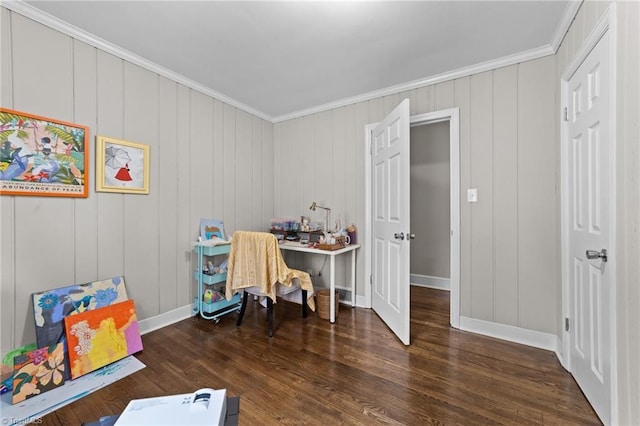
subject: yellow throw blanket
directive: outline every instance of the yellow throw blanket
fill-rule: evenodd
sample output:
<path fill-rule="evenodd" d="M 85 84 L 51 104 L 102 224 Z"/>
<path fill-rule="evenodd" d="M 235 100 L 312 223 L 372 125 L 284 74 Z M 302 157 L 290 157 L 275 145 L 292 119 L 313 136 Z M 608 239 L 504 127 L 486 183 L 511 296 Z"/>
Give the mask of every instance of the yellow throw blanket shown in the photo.
<path fill-rule="evenodd" d="M 237 231 L 232 235 L 231 248 L 227 264 L 226 297 L 229 301 L 237 291 L 251 287 L 258 287 L 261 293 L 276 301 L 277 283 L 288 288 L 295 284 L 294 280 L 298 280 L 300 287 L 307 292 L 307 304 L 311 310 L 315 312 L 314 293 L 313 285 L 309 274 L 303 271 L 288 268 L 284 260 L 276 238 L 272 233 L 259 232 Z"/>

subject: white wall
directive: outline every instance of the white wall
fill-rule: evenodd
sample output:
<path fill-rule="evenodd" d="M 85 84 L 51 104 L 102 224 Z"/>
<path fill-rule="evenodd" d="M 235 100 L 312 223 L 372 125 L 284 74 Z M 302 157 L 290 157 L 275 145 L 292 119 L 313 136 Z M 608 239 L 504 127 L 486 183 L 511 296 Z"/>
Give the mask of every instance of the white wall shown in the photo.
<path fill-rule="evenodd" d="M 617 82 L 618 80 L 617 101 L 617 137 L 618 151 L 616 156 L 618 165 L 617 182 L 617 222 L 618 226 L 616 250 L 619 252 L 616 289 L 617 293 L 617 326 L 619 419 L 621 424 L 640 424 L 640 336 L 640 243 L 640 162 L 640 2 L 627 2 L 618 4 L 618 35 L 619 45 Z"/>
<path fill-rule="evenodd" d="M 148 319 L 190 305 L 195 289 L 193 273 L 196 258 L 191 252 L 191 243 L 199 234 L 199 218 L 222 218 L 228 234 L 236 229 L 266 229 L 273 214 L 273 125 L 243 111 L 76 40 L 6 9 L 1 8 L 1 105 L 5 107 L 90 126 L 90 196 L 85 199 L 15 196 L 0 196 L 1 264 L 1 327 L 0 350 L 4 352 L 16 346 L 36 341 L 30 295 L 36 291 L 124 275 L 130 297 L 135 298 L 139 321 Z M 110 136 L 150 145 L 150 195 L 130 195 L 95 192 L 94 152 L 96 135 Z"/>

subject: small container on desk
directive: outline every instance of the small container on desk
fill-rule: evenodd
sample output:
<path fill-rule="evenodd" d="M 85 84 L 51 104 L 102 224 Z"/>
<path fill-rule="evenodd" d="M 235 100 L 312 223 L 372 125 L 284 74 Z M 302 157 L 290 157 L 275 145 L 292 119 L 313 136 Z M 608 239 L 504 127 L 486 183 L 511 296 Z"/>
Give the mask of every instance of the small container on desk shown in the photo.
<path fill-rule="evenodd" d="M 195 273 L 195 278 L 198 283 L 198 294 L 194 301 L 194 314 L 199 314 L 203 319 L 213 319 L 217 324 L 221 317 L 229 313 L 239 310 L 241 301 L 240 294 L 235 294 L 229 301 L 225 298 L 208 303 L 204 301 L 204 296 L 205 286 L 216 286 L 226 282 L 227 272 L 210 274 L 204 272 L 205 256 L 211 257 L 218 256 L 228 256 L 231 246 L 229 242 L 224 244 L 212 245 L 196 244 L 196 250 L 198 257 L 197 269 Z"/>
<path fill-rule="evenodd" d="M 324 235 L 322 231 L 299 231 L 297 234 L 300 239 L 301 242 L 304 241 L 307 243 L 314 243 L 318 242 L 323 235 Z"/>
<path fill-rule="evenodd" d="M 338 250 L 347 246 L 347 240 L 345 236 L 339 236 L 332 238 L 336 241 L 333 244 L 321 243 L 318 244 L 318 248 L 322 250 L 327 250 L 331 251 Z"/>

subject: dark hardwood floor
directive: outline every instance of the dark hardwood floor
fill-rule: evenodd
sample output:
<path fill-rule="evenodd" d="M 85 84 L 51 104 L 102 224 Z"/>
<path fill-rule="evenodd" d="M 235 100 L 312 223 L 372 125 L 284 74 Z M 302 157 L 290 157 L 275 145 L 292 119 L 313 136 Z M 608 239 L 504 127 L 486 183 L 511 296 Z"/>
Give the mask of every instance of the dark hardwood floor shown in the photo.
<path fill-rule="evenodd" d="M 143 336 L 144 351 L 136 356 L 148 367 L 44 417 L 42 425 L 75 425 L 107 415 L 120 413 L 131 399 L 191 392 L 201 387 L 226 388 L 230 396 L 240 396 L 240 425 L 288 424 L 293 425 L 361 425 L 376 424 L 419 425 L 432 424 L 583 425 L 601 424 L 573 379 L 560 365 L 555 355 L 550 352 L 456 330 L 449 327 L 449 293 L 444 291 L 413 287 L 411 293 L 411 347 L 403 346 L 373 311 L 341 306 L 337 322 L 332 325 L 312 314 L 305 321 L 300 316 L 299 305 L 282 302 L 275 305 L 276 316 L 274 338 L 268 339 L 265 309 L 250 299 L 241 328 L 235 326 L 236 314 L 224 316 L 219 324 L 194 317 Z"/>

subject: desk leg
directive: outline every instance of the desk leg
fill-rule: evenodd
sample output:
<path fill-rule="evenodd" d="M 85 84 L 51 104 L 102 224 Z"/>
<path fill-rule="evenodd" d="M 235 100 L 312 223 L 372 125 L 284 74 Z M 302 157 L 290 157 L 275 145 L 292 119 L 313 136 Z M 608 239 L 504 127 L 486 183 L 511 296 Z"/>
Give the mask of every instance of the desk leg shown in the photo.
<path fill-rule="evenodd" d="M 356 280 L 355 282 L 356 276 L 356 254 L 355 250 L 351 250 L 351 289 L 352 299 L 351 304 L 353 309 L 356 305 Z"/>
<path fill-rule="evenodd" d="M 335 308 L 336 310 L 335 301 L 335 256 L 329 254 L 330 260 L 330 322 L 333 323 L 335 322 Z"/>

